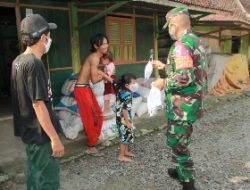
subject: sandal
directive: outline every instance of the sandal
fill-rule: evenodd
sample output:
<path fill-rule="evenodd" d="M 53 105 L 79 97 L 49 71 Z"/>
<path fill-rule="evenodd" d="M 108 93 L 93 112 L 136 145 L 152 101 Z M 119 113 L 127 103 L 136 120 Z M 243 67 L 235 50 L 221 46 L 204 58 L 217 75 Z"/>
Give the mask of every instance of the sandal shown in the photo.
<path fill-rule="evenodd" d="M 86 150 L 86 154 L 96 157 L 103 157 L 104 155 L 104 153 L 98 151 L 94 151 Z"/>

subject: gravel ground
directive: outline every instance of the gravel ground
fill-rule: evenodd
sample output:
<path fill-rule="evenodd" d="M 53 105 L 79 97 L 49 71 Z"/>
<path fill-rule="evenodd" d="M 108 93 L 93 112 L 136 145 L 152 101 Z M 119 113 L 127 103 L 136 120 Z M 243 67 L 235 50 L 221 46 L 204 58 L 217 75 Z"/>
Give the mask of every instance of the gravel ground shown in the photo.
<path fill-rule="evenodd" d="M 220 98 L 210 97 L 207 101 L 207 111 L 205 117 L 194 125 L 193 142 L 191 147 L 197 175 L 196 180 L 196 185 L 199 190 L 250 190 L 250 153 L 249 149 L 250 141 L 250 132 L 249 128 L 250 118 L 250 93 L 246 93 L 242 95 L 233 95 Z M 63 164 L 61 174 L 61 190 L 130 190 L 134 189 L 143 190 L 177 190 L 181 189 L 181 185 L 177 181 L 170 179 L 167 175 L 167 168 L 172 167 L 169 156 L 170 150 L 165 147 L 165 138 L 164 131 L 152 133 L 142 138 L 137 138 L 135 144 L 130 147 L 137 156 L 132 163 L 121 163 L 117 161 L 117 155 L 118 151 L 117 146 L 110 147 L 104 150 L 106 156 L 103 158 L 96 158 L 88 156 Z M 25 185 L 16 183 L 12 180 L 0 185 L 0 189 L 22 190 L 25 189 Z"/>

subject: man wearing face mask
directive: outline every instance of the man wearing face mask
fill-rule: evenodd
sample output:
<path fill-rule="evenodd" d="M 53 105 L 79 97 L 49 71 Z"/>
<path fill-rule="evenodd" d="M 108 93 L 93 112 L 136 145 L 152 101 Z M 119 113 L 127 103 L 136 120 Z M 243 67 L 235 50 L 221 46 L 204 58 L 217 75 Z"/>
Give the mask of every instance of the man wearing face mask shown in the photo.
<path fill-rule="evenodd" d="M 167 145 L 171 148 L 172 160 L 175 164 L 177 168 L 169 168 L 168 171 L 169 176 L 180 181 L 183 186 L 183 190 L 195 190 L 194 181 L 195 174 L 194 171 L 194 164 L 188 147 L 191 143 L 191 135 L 193 131 L 193 123 L 203 115 L 202 97 L 206 86 L 205 80 L 206 76 L 205 71 L 205 63 L 206 65 L 205 52 L 202 44 L 199 39 L 191 30 L 189 13 L 187 9 L 178 7 L 169 11 L 166 16 L 166 23 L 163 28 L 167 28 L 171 37 L 175 41 L 171 48 L 168 56 L 168 60 L 166 65 L 157 60 L 153 64 L 154 68 L 161 69 L 165 69 L 167 77 L 164 82 L 168 107 L 167 116 L 168 121 L 167 130 Z"/>
<path fill-rule="evenodd" d="M 27 46 L 25 51 L 21 54 L 13 61 L 12 65 L 11 86 L 14 121 L 14 130 L 15 136 L 21 137 L 26 149 L 28 164 L 27 189 L 30 190 L 46 189 L 55 190 L 59 189 L 59 159 L 57 158 L 64 156 L 64 147 L 61 142 L 58 134 L 61 132 L 61 127 L 58 119 L 52 109 L 51 95 L 52 95 L 47 72 L 41 60 L 42 55 L 48 52 L 52 41 L 50 37 L 50 31 L 57 28 L 56 24 L 47 22 L 40 14 L 32 14 L 25 17 L 22 21 L 20 30 L 22 38 L 22 42 Z"/>

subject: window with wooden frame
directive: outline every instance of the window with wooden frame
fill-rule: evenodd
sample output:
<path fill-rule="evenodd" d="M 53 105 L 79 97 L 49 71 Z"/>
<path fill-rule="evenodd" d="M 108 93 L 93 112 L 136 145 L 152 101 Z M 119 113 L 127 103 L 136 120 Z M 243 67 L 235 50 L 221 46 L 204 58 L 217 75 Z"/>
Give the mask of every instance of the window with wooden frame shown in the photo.
<path fill-rule="evenodd" d="M 115 63 L 122 64 L 130 64 L 135 62 L 136 58 L 136 54 L 135 41 L 136 43 L 135 36 L 135 25 L 134 18 L 127 18 L 117 17 L 107 16 L 106 19 L 106 32 L 109 39 L 109 49 L 112 53 L 115 60 Z"/>

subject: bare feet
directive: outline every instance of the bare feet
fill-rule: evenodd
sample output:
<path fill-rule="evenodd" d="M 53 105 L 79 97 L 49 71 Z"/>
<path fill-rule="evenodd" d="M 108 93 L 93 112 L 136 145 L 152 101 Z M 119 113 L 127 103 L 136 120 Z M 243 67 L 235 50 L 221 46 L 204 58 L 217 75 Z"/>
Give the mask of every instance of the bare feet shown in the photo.
<path fill-rule="evenodd" d="M 125 156 L 118 156 L 118 160 L 122 162 L 131 162 L 133 161 Z"/>
<path fill-rule="evenodd" d="M 133 157 L 136 157 L 135 154 L 134 154 L 130 152 L 126 152 L 125 155 L 126 156 L 135 158 Z"/>

